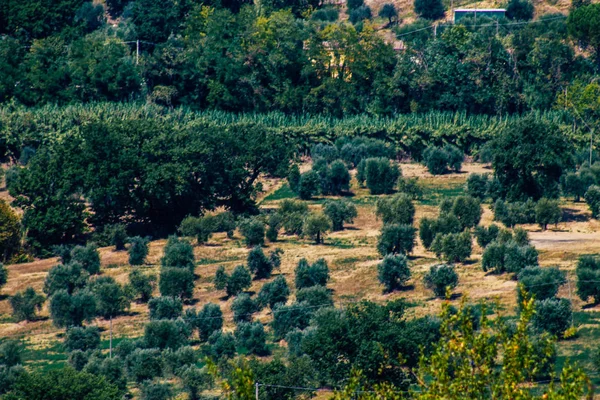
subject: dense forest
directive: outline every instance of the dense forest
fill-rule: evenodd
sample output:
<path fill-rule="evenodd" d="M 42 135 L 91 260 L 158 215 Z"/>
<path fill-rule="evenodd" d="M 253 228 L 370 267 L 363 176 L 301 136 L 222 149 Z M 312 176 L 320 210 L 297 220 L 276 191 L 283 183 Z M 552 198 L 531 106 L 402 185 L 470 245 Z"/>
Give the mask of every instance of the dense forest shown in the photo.
<path fill-rule="evenodd" d="M 0 325 L 45 324 L 66 356 L 60 370 L 23 366 L 30 342 L 0 338 L 0 399 L 92 399 L 305 399 L 329 390 L 334 399 L 574 399 L 593 394 L 593 384 L 581 365 L 557 358 L 559 344 L 577 337 L 570 281 L 576 282 L 577 306 L 600 303 L 600 258 L 585 252 L 563 255 L 560 265 L 548 266 L 528 232 L 600 218 L 600 160 L 595 136 L 600 118 L 600 4 L 574 0 L 567 14 L 540 15 L 529 0 L 509 0 L 503 18 L 465 18 L 455 25 L 442 0 L 414 0 L 414 15 L 388 2 L 375 9 L 359 0 L 338 5 L 316 0 L 26 0 L 0 0 L 0 171 L 5 187 L 0 205 L 0 257 L 11 269 L 0 263 L 0 287 L 12 313 L 0 316 Z M 335 260 L 315 256 L 327 248 L 372 251 L 365 258 L 385 301 L 366 294 L 341 296 L 333 286 Z M 474 271 L 513 283 L 510 306 L 472 302 L 452 291 Z M 377 227 L 352 242 L 328 238 L 359 220 Z M 53 258 L 33 284 L 14 284 L 22 266 Z M 396 294 L 413 290 L 421 284 L 432 297 L 413 302 Z M 113 319 L 130 324 L 133 329 L 113 343 Z M 401 170 L 407 165 L 421 167 L 430 184 Z M 438 313 L 414 314 L 420 303 L 439 303 Z M 600 369 L 600 350 L 584 360 Z M 108 333 L 97 324 L 110 323 L 109 351 L 103 344 Z M 448 193 L 441 178 L 461 182 Z M 476 172 L 463 170 L 465 161 L 482 166 Z M 218 247 L 220 258 L 197 257 Z M 569 283 L 569 301 L 560 289 Z M 285 255 L 301 248 L 301 258 Z"/>

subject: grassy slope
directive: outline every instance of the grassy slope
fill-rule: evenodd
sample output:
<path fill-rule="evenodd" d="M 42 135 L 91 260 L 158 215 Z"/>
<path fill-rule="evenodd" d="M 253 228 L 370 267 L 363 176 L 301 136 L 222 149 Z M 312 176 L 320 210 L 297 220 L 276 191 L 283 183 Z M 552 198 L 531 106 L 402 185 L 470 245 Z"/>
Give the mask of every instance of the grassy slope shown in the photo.
<path fill-rule="evenodd" d="M 441 303 L 422 285 L 422 277 L 429 266 L 437 262 L 434 255 L 428 252 L 419 244 L 411 258 L 413 276 L 407 290 L 384 295 L 377 279 L 377 264 L 380 257 L 374 249 L 381 224 L 375 217 L 374 206 L 377 197 L 354 185 L 352 201 L 358 206 L 358 218 L 346 230 L 328 235 L 325 245 L 317 246 L 306 240 L 291 236 L 282 236 L 278 243 L 266 245 L 266 252 L 278 247 L 284 250 L 281 272 L 293 286 L 293 270 L 303 256 L 313 261 L 323 256 L 329 263 L 332 279 L 329 285 L 338 304 L 359 299 L 367 299 L 380 302 L 399 297 L 408 299 L 414 306 L 408 312 L 415 316 L 439 312 Z M 41 291 L 46 273 L 56 262 L 56 258 L 9 266 L 9 282 L 2 291 L 4 296 L 0 298 L 0 337 L 23 337 L 28 342 L 27 364 L 56 369 L 67 359 L 60 345 L 62 330 L 55 329 L 48 318 L 47 304 L 40 321 L 14 323 L 9 314 L 8 296 L 29 286 Z M 570 220 L 542 233 L 537 226 L 526 226 L 533 243 L 540 251 L 541 266 L 560 265 L 573 278 L 574 263 L 579 254 L 600 253 L 600 222 L 590 219 L 585 205 L 565 201 L 564 207 L 569 210 Z M 224 311 L 227 329 L 234 329 L 230 307 L 231 299 L 224 299 L 224 293 L 213 288 L 211 281 L 218 266 L 223 265 L 229 270 L 244 262 L 248 251 L 237 232 L 233 240 L 227 239 L 224 234 L 217 234 L 208 245 L 195 247 L 198 266 L 196 271 L 201 277 L 196 283 L 193 307 L 200 308 L 207 302 L 216 302 Z M 506 275 L 487 275 L 480 268 L 481 249 L 475 244 L 471 261 L 458 267 L 460 282 L 452 302 L 458 304 L 465 295 L 471 300 L 498 301 L 504 314 L 514 314 L 516 282 Z M 421 166 L 414 164 L 403 164 L 404 176 L 418 176 L 425 190 L 425 197 L 417 206 L 416 225 L 423 216 L 435 216 L 440 198 L 460 195 L 468 173 L 487 171 L 483 166 L 476 164 L 465 164 L 463 173 L 432 177 Z M 587 369 L 592 372 L 589 362 L 590 349 L 597 347 L 600 331 L 600 315 L 598 307 L 582 309 L 583 303 L 574 297 L 576 324 L 580 326 L 580 334 L 578 338 L 560 343 L 560 365 L 568 355 L 585 364 Z M 139 336 L 148 317 L 147 306 L 133 303 L 129 313 L 114 320 L 114 337 Z M 101 253 L 103 274 L 110 275 L 125 284 L 129 270 L 126 252 L 115 252 L 110 248 L 102 248 Z M 289 189 L 279 181 L 264 182 L 271 189 L 261 200 L 261 207 L 276 207 L 280 200 L 291 196 Z M 147 272 L 157 273 L 165 240 L 152 241 L 147 266 L 141 267 Z M 108 346 L 108 321 L 97 320 L 93 322 L 103 329 L 104 348 Z M 487 225 L 492 222 L 492 213 L 485 204 L 482 224 Z M 256 316 L 263 323 L 269 322 L 271 317 L 267 309 Z M 253 282 L 251 292 L 258 292 L 265 281 Z M 569 288 L 567 284 L 560 290 L 560 296 L 569 298 Z M 323 199 L 311 201 L 311 208 L 320 208 Z"/>

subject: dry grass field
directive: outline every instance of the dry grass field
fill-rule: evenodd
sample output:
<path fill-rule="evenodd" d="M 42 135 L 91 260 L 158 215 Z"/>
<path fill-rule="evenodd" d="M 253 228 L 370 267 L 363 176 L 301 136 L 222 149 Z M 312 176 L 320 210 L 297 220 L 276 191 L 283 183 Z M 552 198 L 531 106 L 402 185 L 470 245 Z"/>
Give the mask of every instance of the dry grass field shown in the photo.
<path fill-rule="evenodd" d="M 397 298 L 405 298 L 413 305 L 408 313 L 416 316 L 438 313 L 442 301 L 434 298 L 422 283 L 422 278 L 429 266 L 438 262 L 433 254 L 425 250 L 419 242 L 411 256 L 412 277 L 406 290 L 384 294 L 377 278 L 377 267 L 380 257 L 375 248 L 381 224 L 375 217 L 375 203 L 378 198 L 353 184 L 354 196 L 349 199 L 358 207 L 358 218 L 343 231 L 329 234 L 323 245 L 315 245 L 307 239 L 282 235 L 277 243 L 267 243 L 265 253 L 277 248 L 284 250 L 280 272 L 293 287 L 294 268 L 302 257 L 312 261 L 322 257 L 327 260 L 332 278 L 328 286 L 333 290 L 335 302 L 340 306 L 348 302 L 363 299 L 381 302 Z M 15 323 L 10 316 L 9 296 L 30 286 L 41 292 L 47 271 L 58 262 L 55 258 L 25 264 L 9 265 L 9 282 L 2 290 L 0 298 L 0 337 L 23 337 L 28 345 L 27 358 L 29 365 L 39 365 L 49 368 L 60 367 L 66 358 L 59 347 L 63 330 L 52 327 L 46 304 L 39 321 Z M 586 204 L 563 200 L 564 221 L 544 232 L 536 225 L 525 226 L 532 242 L 539 251 L 541 266 L 558 265 L 568 272 L 569 278 L 574 281 L 574 268 L 577 257 L 582 254 L 600 253 L 600 222 L 590 219 Z M 213 289 L 212 279 L 218 266 L 223 265 L 228 271 L 245 262 L 248 251 L 237 231 L 233 239 L 228 239 L 225 234 L 216 234 L 207 245 L 195 247 L 198 278 L 192 304 L 186 306 L 200 308 L 207 302 L 218 303 L 224 311 L 226 329 L 233 330 L 234 326 L 230 306 L 231 300 L 224 297 L 224 292 Z M 517 283 L 508 275 L 496 275 L 483 272 L 480 265 L 481 249 L 474 243 L 473 254 L 469 262 L 457 266 L 460 276 L 460 282 L 451 301 L 457 305 L 465 295 L 471 301 L 497 302 L 503 315 L 515 314 Z M 416 204 L 416 226 L 424 216 L 437 216 L 437 206 L 441 198 L 461 195 L 468 174 L 490 171 L 482 165 L 466 163 L 461 173 L 433 177 L 419 164 L 402 164 L 403 176 L 417 176 L 424 190 L 423 199 Z M 577 359 L 592 373 L 589 357 L 592 350 L 599 346 L 600 331 L 598 307 L 585 306 L 575 295 L 575 283 L 561 287 L 560 296 L 573 299 L 575 319 L 579 332 L 578 337 L 559 343 L 559 364 L 563 363 L 566 357 Z M 149 311 L 145 305 L 133 303 L 128 314 L 113 320 L 114 338 L 140 336 Z M 131 268 L 127 263 L 127 252 L 115 252 L 112 248 L 100 248 L 103 274 L 111 276 L 124 284 Z M 265 181 L 264 186 L 267 190 L 260 199 L 261 208 L 275 208 L 282 199 L 290 197 L 291 193 L 284 182 Z M 157 274 L 165 240 L 151 241 L 148 264 L 140 268 Z M 104 347 L 108 338 L 108 321 L 98 319 L 93 322 L 103 329 Z M 489 225 L 494 217 L 486 203 L 481 224 Z M 266 309 L 256 316 L 262 322 L 270 322 L 270 312 Z M 254 281 L 250 291 L 258 292 L 265 281 Z M 323 199 L 319 198 L 309 203 L 311 208 L 320 208 Z"/>

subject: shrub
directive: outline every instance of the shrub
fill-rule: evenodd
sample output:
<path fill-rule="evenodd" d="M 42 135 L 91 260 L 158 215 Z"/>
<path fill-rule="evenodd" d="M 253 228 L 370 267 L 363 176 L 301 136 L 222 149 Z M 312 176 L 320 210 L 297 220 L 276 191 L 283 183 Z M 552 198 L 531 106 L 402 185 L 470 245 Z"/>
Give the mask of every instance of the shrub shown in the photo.
<path fill-rule="evenodd" d="M 283 218 L 279 213 L 274 213 L 269 216 L 268 223 L 268 228 L 266 234 L 267 239 L 271 242 L 276 242 L 278 238 L 279 231 L 283 223 Z"/>
<path fill-rule="evenodd" d="M 146 381 L 141 383 L 140 388 L 140 400 L 167 400 L 172 398 L 172 392 L 171 387 L 169 383 L 163 383 L 151 381 Z"/>
<path fill-rule="evenodd" d="M 235 337 L 237 346 L 245 350 L 249 354 L 254 354 L 260 356 L 265 356 L 271 353 L 270 352 L 266 344 L 266 336 L 263 325 L 259 322 L 252 323 L 242 322 L 236 326 Z"/>
<path fill-rule="evenodd" d="M 164 254 L 161 260 L 161 267 L 166 268 L 164 267 L 186 269 L 190 271 L 193 276 L 195 268 L 195 259 L 192 245 L 185 240 L 180 239 L 175 236 L 170 236 L 164 249 Z"/>
<path fill-rule="evenodd" d="M 357 216 L 357 210 L 353 203 L 346 200 L 330 200 L 324 203 L 323 210 L 325 215 L 331 220 L 332 224 L 332 229 L 335 231 L 339 231 L 343 229 L 343 223 L 352 223 Z"/>
<path fill-rule="evenodd" d="M 183 346 L 175 350 L 171 349 L 165 349 L 163 352 L 163 358 L 167 369 L 171 374 L 178 375 L 179 370 L 184 367 L 191 365 L 195 365 L 198 361 L 198 355 L 196 351 L 193 347 L 189 346 Z"/>
<path fill-rule="evenodd" d="M 249 271 L 242 264 L 236 267 L 227 281 L 226 290 L 227 296 L 236 296 L 251 286 L 252 278 Z"/>
<path fill-rule="evenodd" d="M 311 170 L 302 174 L 301 175 L 300 180 L 298 188 L 298 195 L 300 199 L 307 200 L 311 199 L 314 196 L 319 194 L 321 185 L 321 179 L 315 170 Z"/>
<path fill-rule="evenodd" d="M 180 377 L 181 377 L 184 390 L 188 393 L 190 400 L 201 400 L 200 393 L 203 391 L 212 387 L 214 379 L 204 368 L 201 369 L 195 366 L 188 366 L 183 368 L 179 373 Z"/>
<path fill-rule="evenodd" d="M 477 225 L 481 219 L 482 211 L 481 206 L 478 200 L 472 197 L 466 196 L 459 196 L 454 201 L 450 212 L 459 220 L 462 229 L 471 228 Z"/>
<path fill-rule="evenodd" d="M 465 188 L 467 195 L 480 200 L 484 200 L 487 196 L 488 192 L 489 174 L 470 174 L 467 179 L 466 183 Z"/>
<path fill-rule="evenodd" d="M 164 366 L 161 351 L 157 349 L 135 349 L 126 357 L 126 369 L 129 377 L 138 383 L 162 376 Z"/>
<path fill-rule="evenodd" d="M 324 159 L 328 164 L 339 158 L 339 153 L 338 149 L 334 145 L 330 145 L 321 143 L 318 143 L 312 147 L 310 152 L 313 162 L 319 159 Z"/>
<path fill-rule="evenodd" d="M 150 319 L 154 320 L 165 319 L 175 319 L 181 316 L 183 309 L 183 305 L 180 299 L 174 297 L 164 296 L 151 299 L 148 304 L 149 312 Z"/>
<path fill-rule="evenodd" d="M 303 236 L 307 236 L 312 239 L 314 239 L 316 244 L 319 244 L 323 242 L 323 237 L 325 236 L 326 232 L 332 229 L 332 223 L 330 219 L 324 214 L 320 213 L 312 213 L 307 216 L 304 221 L 302 232 Z"/>
<path fill-rule="evenodd" d="M 55 266 L 50 269 L 46 277 L 43 292 L 50 296 L 59 290 L 64 290 L 72 294 L 75 290 L 83 288 L 87 283 L 89 275 L 82 267 L 81 264 L 72 262 L 66 265 L 62 265 L 60 264 Z"/>
<path fill-rule="evenodd" d="M 588 301 L 589 297 L 593 297 L 595 305 L 600 302 L 600 286 L 598 283 L 600 280 L 600 260 L 599 258 L 587 255 L 579 258 L 576 268 L 577 282 L 577 295 L 584 301 Z"/>
<path fill-rule="evenodd" d="M 90 243 L 85 246 L 77 246 L 72 249 L 71 254 L 71 261 L 78 263 L 91 275 L 98 274 L 100 271 L 100 257 L 95 244 Z"/>
<path fill-rule="evenodd" d="M 562 217 L 562 211 L 559 205 L 559 201 L 550 199 L 542 198 L 537 203 L 535 207 L 535 217 L 536 223 L 538 223 L 543 230 L 546 230 L 548 224 L 557 224 L 561 221 Z"/>
<path fill-rule="evenodd" d="M 378 239 L 377 248 L 379 252 L 382 256 L 399 253 L 404 254 L 409 254 L 413 250 L 415 242 L 415 237 L 416 229 L 410 225 L 402 224 L 387 224 L 382 227 L 381 234 Z"/>
<path fill-rule="evenodd" d="M 410 198 L 414 200 L 421 198 L 423 195 L 423 191 L 421 187 L 418 182 L 418 178 L 414 177 L 410 178 L 406 178 L 400 177 L 398 180 L 398 192 L 406 194 Z"/>
<path fill-rule="evenodd" d="M 480 247 L 485 248 L 498 237 L 499 229 L 497 225 L 493 224 L 488 227 L 481 226 L 477 226 L 474 231 L 474 234 Z"/>
<path fill-rule="evenodd" d="M 214 285 L 216 290 L 222 290 L 226 288 L 229 278 L 229 277 L 226 272 L 224 266 L 219 266 L 216 271 L 215 274 L 214 281 L 213 279 Z"/>
<path fill-rule="evenodd" d="M 235 341 L 235 337 L 230 333 L 224 333 L 221 331 L 216 331 L 209 337 L 209 343 L 211 344 L 210 351 L 211 355 L 218 360 L 225 359 L 230 359 L 234 357 L 236 353 Z"/>
<path fill-rule="evenodd" d="M 406 256 L 402 254 L 396 254 L 394 255 L 390 254 L 385 256 L 382 262 L 378 266 L 378 278 L 381 284 L 383 284 L 386 292 L 391 292 L 402 287 L 411 275 Z"/>
<path fill-rule="evenodd" d="M 246 293 L 242 293 L 233 300 L 231 307 L 231 309 L 234 315 L 234 322 L 246 321 L 250 321 L 252 319 L 252 315 L 259 309 L 255 301 Z"/>
<path fill-rule="evenodd" d="M 415 213 L 415 208 L 411 198 L 402 192 L 391 197 L 384 197 L 377 200 L 376 207 L 376 213 L 377 217 L 381 218 L 384 224 L 405 224 L 412 225 Z"/>
<path fill-rule="evenodd" d="M 100 346 L 100 332 L 98 327 L 92 326 L 87 327 L 75 327 L 68 329 L 65 336 L 64 345 L 67 351 L 71 352 L 77 350 L 85 351 L 98 349 Z"/>
<path fill-rule="evenodd" d="M 151 298 L 154 290 L 156 286 L 156 275 L 147 275 L 137 269 L 133 269 L 129 274 L 129 284 L 134 294 L 139 297 L 140 301 L 143 303 L 147 303 Z"/>
<path fill-rule="evenodd" d="M 398 165 L 385 158 L 370 158 L 366 160 L 365 169 L 366 184 L 372 195 L 392 193 L 395 184 L 401 174 Z"/>
<path fill-rule="evenodd" d="M 90 282 L 89 288 L 96 298 L 96 313 L 106 319 L 114 317 L 124 312 L 130 305 L 130 298 L 124 287 L 116 282 L 112 277 L 103 276 L 97 278 Z"/>
<path fill-rule="evenodd" d="M 72 295 L 65 290 L 59 290 L 54 293 L 50 299 L 50 315 L 55 326 L 62 327 L 81 326 L 83 321 L 91 321 L 96 315 L 96 299 L 94 295 L 87 290 L 81 290 Z"/>
<path fill-rule="evenodd" d="M 538 251 L 532 246 L 520 246 L 513 242 L 509 242 L 506 246 L 506 250 L 504 258 L 504 264 L 507 272 L 518 273 L 527 266 L 534 266 L 538 265 Z"/>
<path fill-rule="evenodd" d="M 393 20 L 393 19 L 398 17 L 398 14 L 396 9 L 393 3 L 387 3 L 382 6 L 382 7 L 379 12 L 379 17 L 388 19 L 390 25 L 392 24 Z"/>
<path fill-rule="evenodd" d="M 442 265 L 434 265 L 430 267 L 429 272 L 425 275 L 424 280 L 425 286 L 434 292 L 437 297 L 445 297 L 447 289 L 453 290 L 458 284 L 458 276 L 453 265 Z"/>
<path fill-rule="evenodd" d="M 39 294 L 31 287 L 27 287 L 26 291 L 18 292 L 9 299 L 10 304 L 12 308 L 12 316 L 18 321 L 24 321 L 22 320 L 33 321 L 36 317 L 36 311 L 40 311 L 45 301 L 45 297 Z"/>
<path fill-rule="evenodd" d="M 267 306 L 269 306 L 272 310 L 276 304 L 281 303 L 285 304 L 286 303 L 290 293 L 290 290 L 285 279 L 282 275 L 279 275 L 271 282 L 266 283 L 261 289 L 258 295 L 258 303 L 261 308 Z"/>
<path fill-rule="evenodd" d="M 305 303 L 309 305 L 309 307 L 316 308 L 333 306 L 333 300 L 332 295 L 329 289 L 324 286 L 318 285 L 300 289 L 296 293 L 296 303 Z"/>
<path fill-rule="evenodd" d="M 528 266 L 518 273 L 518 280 L 523 289 L 537 300 L 543 300 L 555 297 L 557 294 L 560 286 L 566 282 L 566 277 L 564 272 L 559 270 L 558 267 L 548 267 L 542 268 L 538 266 Z M 521 290 L 518 289 L 519 306 L 523 300 Z"/>
<path fill-rule="evenodd" d="M 115 246 L 115 250 L 120 251 L 125 250 L 125 246 L 128 240 L 128 234 L 127 236 L 126 226 L 123 224 L 115 224 L 106 227 L 105 230 L 107 232 L 109 240 L 111 245 Z"/>
<path fill-rule="evenodd" d="M 534 7 L 531 1 L 527 0 L 509 0 L 506 10 L 506 18 L 513 20 L 528 21 L 532 19 L 534 14 Z"/>
<path fill-rule="evenodd" d="M 189 269 L 164 267 L 160 270 L 159 289 L 161 296 L 166 296 L 177 297 L 181 299 L 190 299 L 193 297 L 194 285 L 194 275 Z"/>
<path fill-rule="evenodd" d="M 189 336 L 191 335 L 191 328 L 181 319 L 175 320 L 152 320 L 147 323 L 144 330 L 144 343 L 147 348 L 158 348 L 162 349 L 167 348 L 176 349 L 182 346 L 187 345 Z"/>
<path fill-rule="evenodd" d="M 438 257 L 443 256 L 444 259 L 449 262 L 464 262 L 470 257 L 472 250 L 472 239 L 469 231 L 465 231 L 457 234 L 452 233 L 444 235 L 442 234 L 437 234 L 431 246 L 431 250 L 435 252 Z"/>
<path fill-rule="evenodd" d="M 249 253 L 247 258 L 247 262 L 249 269 L 254 275 L 254 279 L 265 279 L 270 277 L 272 273 L 273 267 L 274 267 L 271 262 L 266 256 L 263 251 L 262 248 L 257 246 L 252 249 Z"/>
<path fill-rule="evenodd" d="M 259 220 L 255 218 L 251 218 L 241 223 L 240 228 L 241 232 L 244 237 L 246 246 L 251 247 L 264 245 L 265 227 L 263 223 Z"/>
<path fill-rule="evenodd" d="M 535 301 L 535 312 L 533 319 L 533 324 L 536 329 L 561 337 L 570 325 L 572 317 L 571 303 L 566 299 L 550 298 L 548 299 Z"/>
<path fill-rule="evenodd" d="M 130 245 L 128 250 L 129 260 L 129 264 L 133 266 L 142 265 L 144 264 L 149 251 L 148 246 L 149 241 L 147 238 L 143 238 L 139 236 L 136 236 L 129 239 Z"/>
<path fill-rule="evenodd" d="M 351 178 L 347 168 L 343 161 L 339 160 L 335 160 L 329 167 L 329 185 L 331 194 L 336 195 L 340 195 L 344 193 L 349 191 L 350 187 L 350 182 Z"/>
<path fill-rule="evenodd" d="M 317 260 L 316 262 L 311 265 L 308 264 L 307 260 L 303 258 L 299 262 L 295 270 L 295 285 L 296 289 L 302 289 L 318 285 L 322 286 L 326 286 L 327 282 L 329 279 L 329 271 L 326 260 L 322 258 Z"/>
<path fill-rule="evenodd" d="M 212 303 L 205 304 L 200 312 L 196 314 L 195 309 L 190 309 L 186 310 L 186 320 L 188 324 L 199 331 L 200 340 L 205 341 L 216 331 L 221 330 L 223 325 L 223 314 L 219 305 Z"/>
<path fill-rule="evenodd" d="M 372 18 L 372 12 L 370 7 L 366 5 L 357 8 L 350 11 L 349 18 L 349 19 L 352 24 L 356 24 L 364 20 L 367 20 Z"/>
<path fill-rule="evenodd" d="M 308 305 L 307 303 L 295 303 L 291 305 L 284 305 L 280 304 L 276 305 L 273 311 L 273 318 L 271 325 L 276 340 L 284 339 L 287 334 L 295 329 L 305 329 L 309 324 L 313 311 Z"/>
<path fill-rule="evenodd" d="M 290 188 L 294 193 L 298 193 L 299 191 L 301 176 L 299 168 L 297 164 L 292 164 L 290 168 L 287 176 L 287 180 Z"/>
<path fill-rule="evenodd" d="M 448 161 L 448 156 L 446 152 L 441 148 L 430 146 L 425 149 L 423 153 L 423 161 L 429 172 L 433 175 L 439 175 L 443 174 L 447 171 Z M 425 1 L 427 0 L 415 0 L 415 4 L 421 2 Z"/>
<path fill-rule="evenodd" d="M 600 186 L 593 185 L 588 188 L 585 194 L 585 200 L 589 208 L 592 213 L 592 217 L 597 219 L 600 215 Z"/>

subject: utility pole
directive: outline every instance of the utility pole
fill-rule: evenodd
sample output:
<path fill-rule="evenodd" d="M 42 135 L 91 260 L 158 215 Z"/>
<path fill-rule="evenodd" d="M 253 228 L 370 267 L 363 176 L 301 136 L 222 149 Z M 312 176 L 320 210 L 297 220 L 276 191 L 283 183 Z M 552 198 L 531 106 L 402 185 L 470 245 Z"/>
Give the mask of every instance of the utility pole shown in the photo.
<path fill-rule="evenodd" d="M 257 382 L 255 382 L 255 399 L 258 400 L 259 398 L 259 383 Z"/>
<path fill-rule="evenodd" d="M 112 358 L 112 315 L 110 318 L 110 330 L 109 353 L 109 357 Z"/>
<path fill-rule="evenodd" d="M 136 41 L 136 65 L 140 64 L 139 63 L 139 57 L 140 43 L 139 39 L 137 40 Z"/>
<path fill-rule="evenodd" d="M 437 24 L 435 24 L 434 27 L 434 39 L 437 35 Z"/>

